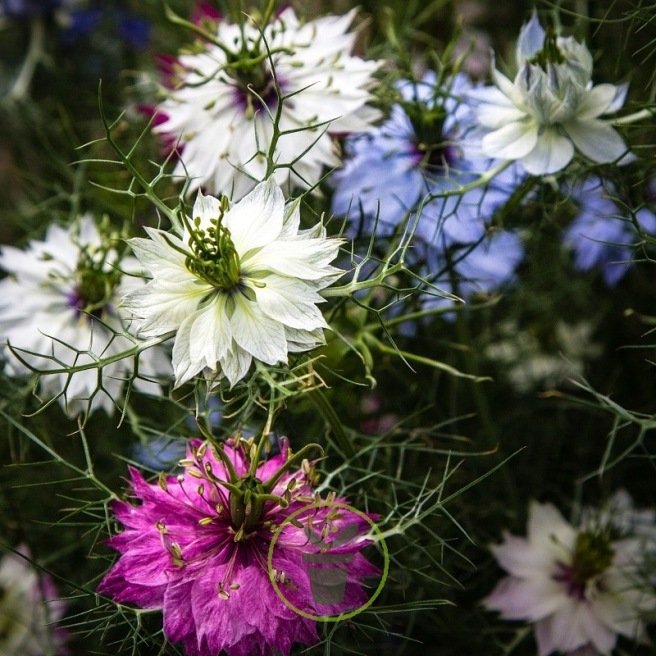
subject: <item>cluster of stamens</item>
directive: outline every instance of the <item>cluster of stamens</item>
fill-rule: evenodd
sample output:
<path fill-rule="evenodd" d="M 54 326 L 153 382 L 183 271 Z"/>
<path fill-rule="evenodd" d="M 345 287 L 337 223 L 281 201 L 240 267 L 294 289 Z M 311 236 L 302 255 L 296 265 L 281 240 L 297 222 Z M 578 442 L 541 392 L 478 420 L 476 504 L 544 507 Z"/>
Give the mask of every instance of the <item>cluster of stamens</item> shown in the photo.
<path fill-rule="evenodd" d="M 428 170 L 441 172 L 450 168 L 454 165 L 457 155 L 455 147 L 444 132 L 444 125 L 446 118 L 446 110 L 438 104 L 431 108 L 419 103 L 411 103 L 404 107 L 412 124 L 415 135 L 415 144 L 420 160 L 419 165 Z"/>
<path fill-rule="evenodd" d="M 546 32 L 542 49 L 533 56 L 528 63 L 539 65 L 545 71 L 547 71 L 548 64 L 563 64 L 567 60 L 557 45 L 557 36 L 555 31 L 552 26 L 548 26 Z"/>
<path fill-rule="evenodd" d="M 221 223 L 228 203 L 224 199 L 219 218 L 210 219 L 210 227 L 206 229 L 200 228 L 201 220 L 198 216 L 193 220 L 193 224 L 190 228 L 188 243 L 191 253 L 186 257 L 185 265 L 190 272 L 221 291 L 231 291 L 237 287 L 241 279 L 240 259 L 230 235 L 230 231 Z"/>
<path fill-rule="evenodd" d="M 80 253 L 74 275 L 74 287 L 69 296 L 69 304 L 79 312 L 87 315 L 100 316 L 105 307 L 109 304 L 115 290 L 121 279 L 122 273 L 116 264 L 120 258 L 113 245 L 115 239 L 108 238 L 99 246 L 80 246 Z"/>
<path fill-rule="evenodd" d="M 579 599 L 585 599 L 587 588 L 590 582 L 596 582 L 600 584 L 598 579 L 609 567 L 613 563 L 614 551 L 608 533 L 602 532 L 584 531 L 578 534 L 575 545 L 571 564 L 558 563 L 558 572 L 552 577 L 557 581 L 565 585 L 569 595 Z"/>

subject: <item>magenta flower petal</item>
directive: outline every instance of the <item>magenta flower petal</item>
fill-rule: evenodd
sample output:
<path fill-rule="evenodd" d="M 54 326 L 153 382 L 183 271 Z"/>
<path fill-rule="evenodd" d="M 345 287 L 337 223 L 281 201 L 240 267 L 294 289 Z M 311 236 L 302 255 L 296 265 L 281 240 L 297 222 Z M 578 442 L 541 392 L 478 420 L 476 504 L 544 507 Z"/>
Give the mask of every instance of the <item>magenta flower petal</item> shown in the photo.
<path fill-rule="evenodd" d="M 98 591 L 118 601 L 163 611 L 164 632 L 168 640 L 182 645 L 187 656 L 246 656 L 272 654 L 289 654 L 295 642 L 306 646 L 319 640 L 315 622 L 292 609 L 291 605 L 312 616 L 334 615 L 360 608 L 370 598 L 362 579 L 379 575 L 379 570 L 359 552 L 370 543 L 368 522 L 357 514 L 344 511 L 341 498 L 335 500 L 336 506 L 318 506 L 310 483 L 311 467 L 284 471 L 265 493 L 270 496 L 241 504 L 245 489 L 261 495 L 266 485 L 288 462 L 291 452 L 285 439 L 279 454 L 258 465 L 254 476 L 249 476 L 249 443 L 239 441 L 220 447 L 240 480 L 231 479 L 219 453 L 206 443 L 192 441 L 180 475 L 164 477 L 154 484 L 148 483 L 137 469 L 130 469 L 132 494 L 141 504 L 117 502 L 112 509 L 125 530 L 110 539 L 108 544 L 121 555 L 102 581 Z M 272 571 L 268 566 L 269 547 L 278 526 L 284 523 L 273 552 Z M 271 576 L 275 577 L 279 592 L 273 587 Z"/>

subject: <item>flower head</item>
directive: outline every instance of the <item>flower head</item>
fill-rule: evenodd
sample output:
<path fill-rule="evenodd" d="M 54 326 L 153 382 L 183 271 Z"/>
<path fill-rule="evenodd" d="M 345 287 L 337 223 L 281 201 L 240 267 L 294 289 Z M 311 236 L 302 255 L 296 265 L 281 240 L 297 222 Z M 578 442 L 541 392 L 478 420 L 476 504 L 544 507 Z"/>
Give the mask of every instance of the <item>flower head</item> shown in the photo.
<path fill-rule="evenodd" d="M 349 54 L 353 47 L 356 34 L 347 32 L 355 12 L 340 16 L 329 16 L 301 23 L 291 8 L 286 8 L 261 29 L 248 22 L 241 25 L 220 21 L 216 24 L 216 44 L 204 43 L 192 54 L 180 55 L 176 69 L 177 85 L 165 90 L 166 98 L 156 110 L 167 119 L 153 129 L 157 133 L 176 136 L 183 148 L 182 157 L 174 172 L 190 179 L 190 189 L 202 188 L 238 199 L 245 195 L 266 173 L 266 155 L 273 136 L 273 117 L 281 95 L 282 103 L 279 128 L 282 132 L 274 155 L 276 163 L 291 166 L 278 169 L 275 174 L 279 185 L 311 186 L 318 183 L 323 166 L 335 167 L 338 162 L 331 135 L 365 129 L 378 114 L 366 106 L 374 73 L 382 63 L 365 61 Z"/>
<path fill-rule="evenodd" d="M 589 178 L 583 182 L 570 187 L 570 194 L 579 207 L 579 212 L 564 232 L 564 242 L 574 252 L 574 263 L 577 269 L 584 271 L 600 269 L 607 286 L 615 286 L 632 266 L 635 246 L 640 240 L 640 236 L 634 224 L 613 200 L 611 196 L 613 190 L 611 185 L 605 185 L 599 178 Z M 634 217 L 641 230 L 652 235 L 656 233 L 656 215 L 646 206 L 634 212 Z"/>
<path fill-rule="evenodd" d="M 36 570 L 28 563 L 29 552 L 25 546 L 21 546 L 16 554 L 8 553 L 0 559 L 0 653 L 4 656 L 42 656 L 47 653 L 56 656 L 62 656 L 69 653 L 65 644 L 68 637 L 67 631 L 54 625 L 65 613 L 65 604 L 59 600 L 57 591 L 51 579 L 46 575 L 38 576 Z"/>
<path fill-rule="evenodd" d="M 254 448 L 251 441 L 236 440 L 218 448 L 193 440 L 179 476 L 160 477 L 159 483 L 149 485 L 138 471 L 131 470 L 132 491 L 141 504 L 117 503 L 113 510 L 125 529 L 109 542 L 121 557 L 100 584 L 99 592 L 143 608 L 163 610 L 165 634 L 170 641 L 182 643 L 188 656 L 288 654 L 294 642 L 309 645 L 318 640 L 315 623 L 289 608 L 271 585 L 273 576 L 284 596 L 297 608 L 313 615 L 336 614 L 359 607 L 367 598 L 361 578 L 379 573 L 359 552 L 371 541 L 363 537 L 369 524 L 354 514 L 341 513 L 328 506 L 317 507 L 311 484 L 315 475 L 312 465 L 299 454 L 293 457 L 286 440 L 282 441 L 280 454 L 260 463 L 251 460 Z M 347 563 L 342 599 L 317 596 L 311 573 L 317 562 L 327 555 L 340 556 L 340 562 Z M 267 558 L 274 533 L 284 524 L 278 535 L 269 569 Z M 326 543 L 313 539 L 318 535 L 330 537 Z M 332 547 L 329 554 L 322 553 L 327 544 Z M 284 521 L 294 512 L 294 521 Z"/>
<path fill-rule="evenodd" d="M 535 175 L 551 174 L 561 170 L 572 160 L 576 148 L 586 157 L 596 163 L 628 161 L 628 149 L 620 135 L 600 116 L 618 111 L 624 103 L 628 86 L 607 84 L 591 85 L 592 57 L 586 46 L 569 37 L 560 37 L 550 30 L 544 31 L 535 12 L 530 21 L 523 26 L 518 40 L 516 57 L 519 70 L 513 82 L 494 68 L 492 74 L 496 86 L 473 90 L 469 95 L 477 105 L 478 121 L 489 132 L 482 138 L 482 149 L 485 154 L 503 159 L 519 160 L 528 173 Z"/>
<path fill-rule="evenodd" d="M 440 81 L 434 72 L 428 71 L 421 81 L 402 80 L 397 86 L 401 99 L 392 107 L 389 118 L 381 125 L 346 139 L 346 164 L 331 177 L 335 188 L 332 209 L 336 214 L 347 217 L 353 222 L 362 221 L 365 232 L 371 233 L 376 225 L 377 235 L 389 234 L 412 211 L 421 206 L 422 217 L 417 231 L 430 240 L 439 225 L 451 217 L 449 230 L 473 234 L 475 239 L 483 234 L 484 221 L 494 209 L 485 203 L 485 195 L 479 189 L 465 194 L 454 194 L 458 187 L 474 180 L 479 173 L 488 169 L 491 164 L 487 158 L 482 160 L 472 152 L 469 136 L 473 123 L 472 111 L 461 99 L 472 86 L 466 75 L 458 74 L 453 79 Z M 446 192 L 453 194 L 449 197 L 437 197 L 428 203 L 421 203 L 428 195 L 437 196 Z"/>
<path fill-rule="evenodd" d="M 524 252 L 519 237 L 508 231 L 486 229 L 496 211 L 510 196 L 521 179 L 512 166 L 498 176 L 486 187 L 474 187 L 460 194 L 457 189 L 476 180 L 479 175 L 494 165 L 488 157 L 482 157 L 472 136 L 474 120 L 471 108 L 462 100 L 473 85 L 466 75 L 459 74 L 448 80 L 439 81 L 434 73 L 429 71 L 420 82 L 403 81 L 398 84 L 401 101 L 392 107 L 390 118 L 380 126 L 347 139 L 347 159 L 343 168 L 334 174 L 333 212 L 348 218 L 365 232 L 388 236 L 410 214 L 419 213 L 414 236 L 414 255 L 422 256 L 428 265 L 425 275 L 434 278 L 440 270 L 453 269 L 463 281 L 456 293 L 466 296 L 477 291 L 489 291 L 511 277 Z M 446 301 L 427 295 L 425 305 L 432 306 Z M 438 280 L 439 287 L 451 287 L 451 280 Z"/>
<path fill-rule="evenodd" d="M 35 368 L 41 372 L 40 391 L 49 398 L 58 396 L 61 404 L 71 416 L 89 409 L 103 408 L 110 414 L 133 370 L 133 358 L 120 359 L 103 367 L 100 389 L 98 371 L 92 368 L 71 373 L 47 373 L 49 369 L 87 365 L 101 358 L 108 358 L 134 347 L 134 339 L 126 336 L 124 317 L 116 306 L 120 295 L 142 284 L 138 262 L 132 257 L 123 257 L 117 236 L 103 233 L 90 216 L 85 216 L 66 229 L 54 224 L 49 227 L 44 241 L 32 241 L 26 250 L 4 245 L 0 254 L 0 266 L 10 275 L 0 282 L 0 332 L 9 371 L 17 375 L 27 375 Z M 151 347 L 140 356 L 139 371 L 143 377 L 133 380 L 137 389 L 159 394 L 160 388 L 151 378 L 169 373 L 170 367 L 161 350 Z M 8 343 L 23 361 L 9 357 Z"/>
<path fill-rule="evenodd" d="M 555 507 L 549 504 L 532 503 L 529 512 L 527 538 L 506 534 L 502 543 L 491 548 L 499 563 L 510 575 L 502 580 L 484 601 L 487 609 L 499 611 L 504 619 L 534 621 L 539 656 L 546 656 L 556 651 L 568 653 L 581 649 L 609 656 L 615 646 L 619 634 L 635 640 L 644 640 L 646 636 L 641 614 L 656 607 L 656 598 L 638 578 L 642 546 L 638 540 L 629 538 L 613 540 L 608 528 L 586 526 L 576 529 L 566 521 Z"/>
<path fill-rule="evenodd" d="M 316 304 L 323 300 L 318 292 L 332 282 L 341 271 L 328 264 L 337 256 L 340 240 L 327 238 L 321 224 L 310 230 L 299 230 L 299 202 L 285 204 L 282 192 L 271 179 L 260 184 L 241 201 L 230 208 L 225 197 L 221 200 L 199 193 L 193 208 L 193 216 L 178 235 L 147 228 L 150 239 L 138 238 L 131 241 L 132 248 L 144 267 L 153 278 L 145 288 L 133 291 L 125 300 L 125 306 L 139 319 L 140 333 L 145 336 L 162 335 L 174 331 L 173 364 L 177 387 L 203 370 L 226 377 L 233 385 L 247 374 L 253 358 L 268 364 L 285 363 L 289 352 L 305 351 L 323 343 L 323 330 L 327 325 Z"/>

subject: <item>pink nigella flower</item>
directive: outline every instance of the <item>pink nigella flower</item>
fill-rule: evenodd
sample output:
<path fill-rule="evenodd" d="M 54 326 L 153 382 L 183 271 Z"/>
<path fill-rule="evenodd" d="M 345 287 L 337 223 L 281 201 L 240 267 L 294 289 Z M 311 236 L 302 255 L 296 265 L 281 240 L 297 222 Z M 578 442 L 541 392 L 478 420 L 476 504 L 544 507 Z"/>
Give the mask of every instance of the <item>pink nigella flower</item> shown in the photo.
<path fill-rule="evenodd" d="M 379 572 L 359 551 L 373 540 L 365 536 L 370 527 L 364 519 L 335 506 L 318 506 L 311 486 L 314 469 L 303 457 L 309 446 L 293 456 L 286 440 L 282 441 L 280 454 L 258 464 L 253 441 L 237 440 L 218 447 L 194 439 L 182 464 L 184 471 L 177 476 L 160 476 L 159 483 L 149 484 L 137 469 L 131 469 L 131 487 L 140 505 L 118 501 L 113 510 L 125 529 L 108 542 L 121 556 L 99 585 L 99 591 L 118 601 L 149 609 L 163 609 L 164 633 L 171 642 L 183 644 L 187 656 L 244 656 L 289 653 L 294 642 L 309 645 L 318 640 L 315 622 L 292 610 L 275 590 L 270 578 L 275 578 L 278 588 L 288 603 L 310 615 L 335 615 L 357 609 L 368 600 L 362 579 Z M 277 528 L 295 512 L 293 521 L 287 522 L 277 538 L 270 569 L 266 559 Z"/>

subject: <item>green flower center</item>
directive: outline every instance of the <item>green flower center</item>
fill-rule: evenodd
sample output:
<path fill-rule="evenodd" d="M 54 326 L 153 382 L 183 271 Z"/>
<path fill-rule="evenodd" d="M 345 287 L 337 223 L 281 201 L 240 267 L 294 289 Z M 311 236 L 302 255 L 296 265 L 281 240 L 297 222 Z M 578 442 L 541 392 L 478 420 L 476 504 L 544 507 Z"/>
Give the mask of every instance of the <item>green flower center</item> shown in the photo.
<path fill-rule="evenodd" d="M 193 255 L 187 256 L 185 264 L 189 271 L 221 291 L 230 291 L 237 287 L 241 279 L 240 259 L 230 235 L 230 231 L 222 224 L 223 212 L 220 217 L 210 221 L 210 227 L 205 230 L 200 228 L 200 218 L 194 219 L 194 226 L 190 231 L 190 235 L 188 243 Z"/>
<path fill-rule="evenodd" d="M 456 163 L 457 157 L 456 148 L 445 133 L 444 127 L 446 116 L 446 110 L 440 105 L 431 108 L 419 103 L 410 103 L 404 107 L 412 125 L 415 135 L 415 145 L 420 159 L 419 164 L 422 168 L 437 169 L 450 168 Z"/>
<path fill-rule="evenodd" d="M 98 249 L 82 248 L 75 273 L 75 285 L 69 299 L 70 305 L 80 312 L 96 316 L 101 316 L 103 310 L 110 302 L 114 292 L 121 279 L 121 271 L 114 267 L 107 265 L 107 259 L 112 249 L 109 245 Z"/>
<path fill-rule="evenodd" d="M 528 63 L 539 65 L 546 72 L 548 63 L 555 64 L 563 64 L 567 60 L 557 45 L 557 36 L 555 31 L 552 26 L 548 26 L 546 32 L 544 43 L 542 49 L 533 56 Z"/>
<path fill-rule="evenodd" d="M 575 582 L 581 585 L 603 573 L 612 563 L 614 551 L 607 533 L 593 532 L 582 532 L 577 537 L 572 566 L 572 575 Z"/>
<path fill-rule="evenodd" d="M 247 475 L 238 482 L 239 491 L 231 491 L 229 498 L 231 522 L 233 527 L 237 532 L 235 537 L 236 541 L 243 539 L 259 526 L 264 509 L 266 499 L 264 487 L 261 481 L 252 475 Z"/>
<path fill-rule="evenodd" d="M 254 47 L 249 50 L 245 49 L 229 56 L 226 71 L 233 82 L 234 96 L 236 103 L 248 118 L 252 119 L 257 112 L 263 110 L 263 105 L 270 109 L 274 109 L 278 102 L 278 94 L 276 88 L 276 82 L 268 66 L 268 54 L 259 51 L 258 47 Z"/>

